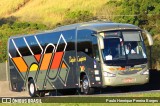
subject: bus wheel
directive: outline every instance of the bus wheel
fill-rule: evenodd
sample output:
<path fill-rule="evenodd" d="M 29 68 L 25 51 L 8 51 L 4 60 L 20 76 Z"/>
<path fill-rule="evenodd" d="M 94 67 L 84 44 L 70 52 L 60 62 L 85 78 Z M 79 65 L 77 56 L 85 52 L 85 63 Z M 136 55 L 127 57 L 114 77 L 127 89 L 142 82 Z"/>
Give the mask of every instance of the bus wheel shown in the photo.
<path fill-rule="evenodd" d="M 86 94 L 93 94 L 94 92 L 94 88 L 89 87 L 89 83 L 88 79 L 86 75 L 84 75 L 82 81 L 82 85 L 83 93 Z"/>
<path fill-rule="evenodd" d="M 36 97 L 38 92 L 36 89 L 36 87 L 33 79 L 30 79 L 28 83 L 28 87 L 29 95 L 32 97 Z"/>

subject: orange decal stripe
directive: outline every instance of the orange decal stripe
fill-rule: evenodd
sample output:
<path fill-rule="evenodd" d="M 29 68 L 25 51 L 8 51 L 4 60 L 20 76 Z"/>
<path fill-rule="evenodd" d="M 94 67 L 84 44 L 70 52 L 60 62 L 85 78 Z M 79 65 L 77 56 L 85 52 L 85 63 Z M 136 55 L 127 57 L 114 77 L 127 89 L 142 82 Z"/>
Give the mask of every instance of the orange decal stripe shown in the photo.
<path fill-rule="evenodd" d="M 39 62 L 40 60 L 41 54 L 36 54 L 38 55 L 34 55 L 37 61 Z"/>
<path fill-rule="evenodd" d="M 67 68 L 66 64 L 63 62 L 62 67 L 63 68 Z"/>
<path fill-rule="evenodd" d="M 56 52 L 54 56 L 52 64 L 51 69 L 55 69 L 59 68 L 60 64 L 62 60 L 63 54 L 63 52 Z"/>
<path fill-rule="evenodd" d="M 115 71 L 117 69 L 115 68 L 109 68 L 110 71 Z"/>
<path fill-rule="evenodd" d="M 116 70 L 123 71 L 127 69 L 125 68 L 120 67 L 122 68 L 116 68 L 118 69 Z"/>
<path fill-rule="evenodd" d="M 41 70 L 47 70 L 49 65 L 52 54 L 53 53 L 46 53 L 48 54 L 44 54 L 44 55 L 40 69 Z"/>
<path fill-rule="evenodd" d="M 27 70 L 27 66 L 25 62 L 22 58 L 23 57 L 16 57 L 11 59 L 13 59 L 13 60 L 20 72 L 26 72 Z"/>

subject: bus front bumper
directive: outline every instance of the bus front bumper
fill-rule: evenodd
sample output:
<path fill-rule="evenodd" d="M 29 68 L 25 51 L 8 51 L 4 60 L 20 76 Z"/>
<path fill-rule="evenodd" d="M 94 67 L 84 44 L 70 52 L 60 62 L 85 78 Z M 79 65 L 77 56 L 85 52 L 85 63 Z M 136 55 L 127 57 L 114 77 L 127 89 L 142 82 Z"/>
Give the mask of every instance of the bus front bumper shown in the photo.
<path fill-rule="evenodd" d="M 147 83 L 149 80 L 149 75 L 137 75 L 133 76 L 126 76 L 112 77 L 103 77 L 103 86 L 102 84 L 103 87 L 110 86 L 124 86 L 135 85 L 139 85 Z"/>

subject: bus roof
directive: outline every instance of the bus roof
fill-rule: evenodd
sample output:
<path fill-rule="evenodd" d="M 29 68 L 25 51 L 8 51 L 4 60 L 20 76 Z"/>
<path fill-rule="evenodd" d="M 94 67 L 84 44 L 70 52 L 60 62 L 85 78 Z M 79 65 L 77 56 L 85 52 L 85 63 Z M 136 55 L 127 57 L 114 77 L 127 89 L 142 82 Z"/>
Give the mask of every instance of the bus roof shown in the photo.
<path fill-rule="evenodd" d="M 110 30 L 120 30 L 129 29 L 133 29 L 137 30 L 135 29 L 140 29 L 140 28 L 134 25 L 130 24 L 119 23 L 115 23 L 103 21 L 90 21 L 92 22 L 87 22 L 75 24 L 67 25 L 56 28 L 55 30 L 69 30 L 78 28 L 79 29 L 88 29 L 93 30 L 97 32 L 100 32 Z"/>
<path fill-rule="evenodd" d="M 100 32 L 112 30 L 126 30 L 124 29 L 128 30 L 126 29 L 136 30 L 140 30 L 140 28 L 136 26 L 131 24 L 117 23 L 102 21 L 89 21 L 91 22 L 87 22 L 72 24 L 59 27 L 56 28 L 52 30 L 48 30 L 34 34 L 20 35 L 15 36 L 11 36 L 10 38 L 14 38 L 28 36 L 37 35 L 42 34 L 55 32 L 59 31 L 68 30 L 77 29 L 79 30 L 84 29 L 88 29 L 98 32 Z"/>

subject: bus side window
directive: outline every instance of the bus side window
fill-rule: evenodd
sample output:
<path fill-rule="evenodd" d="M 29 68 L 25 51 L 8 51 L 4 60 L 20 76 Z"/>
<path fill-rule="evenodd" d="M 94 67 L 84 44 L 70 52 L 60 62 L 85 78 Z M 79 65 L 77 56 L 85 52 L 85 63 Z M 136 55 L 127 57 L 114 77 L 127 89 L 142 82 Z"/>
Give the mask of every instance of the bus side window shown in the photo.
<path fill-rule="evenodd" d="M 80 30 L 79 32 L 78 30 L 77 43 L 77 52 L 82 52 L 91 57 L 93 57 L 92 46 L 92 42 L 90 38 L 91 34 L 91 31 L 89 30 Z"/>
<path fill-rule="evenodd" d="M 98 46 L 97 37 L 93 36 L 92 39 L 93 52 L 93 57 L 98 61 L 100 61 L 99 54 Z"/>
<path fill-rule="evenodd" d="M 26 44 L 23 38 L 24 37 L 18 37 L 20 38 L 15 38 L 14 41 L 19 51 L 22 56 L 27 56 L 32 55 L 30 51 L 29 50 L 29 49 Z"/>
<path fill-rule="evenodd" d="M 17 51 L 11 39 L 10 38 L 9 45 L 9 52 L 12 57 L 20 57 L 20 56 Z"/>
<path fill-rule="evenodd" d="M 62 32 L 63 35 L 67 43 L 66 51 L 71 51 L 75 50 L 75 29 L 71 29 L 73 30 L 66 30 Z"/>
<path fill-rule="evenodd" d="M 25 38 L 28 43 L 28 44 L 32 51 L 34 55 L 37 54 L 41 54 L 42 51 L 39 45 L 38 44 L 38 43 L 35 38 L 34 36 L 29 36 L 25 37 Z"/>

